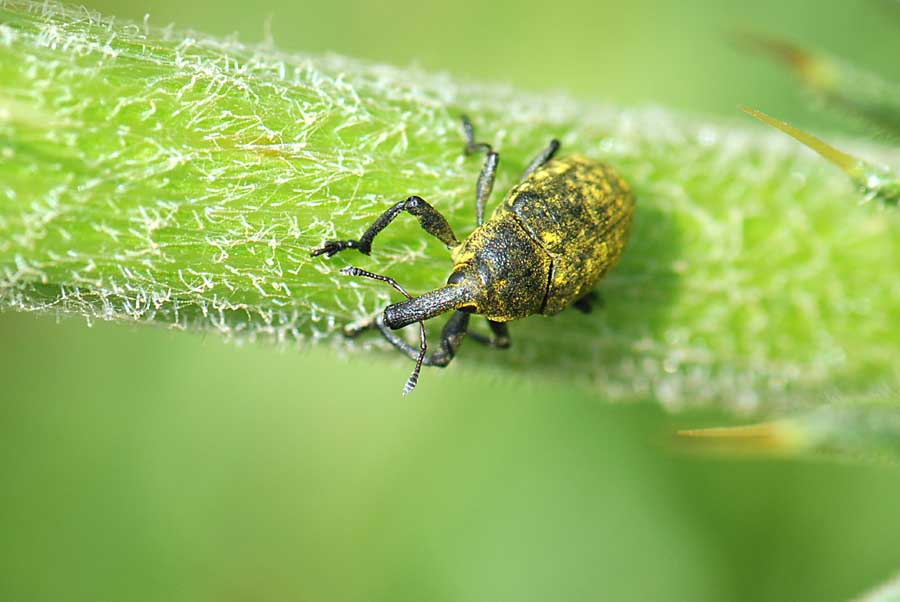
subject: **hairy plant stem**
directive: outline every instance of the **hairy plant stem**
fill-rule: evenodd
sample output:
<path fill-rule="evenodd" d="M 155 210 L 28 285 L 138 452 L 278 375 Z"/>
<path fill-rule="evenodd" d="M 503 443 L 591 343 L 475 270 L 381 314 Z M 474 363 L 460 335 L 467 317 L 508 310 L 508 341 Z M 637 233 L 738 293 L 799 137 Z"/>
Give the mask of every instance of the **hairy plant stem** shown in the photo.
<path fill-rule="evenodd" d="M 638 210 L 630 244 L 620 265 L 600 284 L 605 306 L 588 317 L 572 311 L 552 319 L 533 318 L 513 325 L 513 350 L 504 354 L 467 347 L 459 361 L 489 362 L 517 375 L 544 375 L 589 384 L 610 400 L 654 398 L 672 408 L 712 402 L 743 412 L 844 400 L 880 400 L 900 389 L 900 235 L 900 213 L 865 203 L 843 173 L 778 134 L 648 109 L 622 110 L 587 105 L 559 95 L 530 95 L 505 87 L 468 84 L 447 77 L 330 56 L 303 56 L 144 25 L 127 24 L 52 3 L 0 1 L 0 306 L 18 310 L 72 313 L 100 319 L 150 322 L 185 329 L 211 329 L 239 339 L 267 335 L 280 340 L 339 341 L 343 324 L 370 316 L 390 301 L 389 288 L 346 278 L 338 270 L 349 263 L 392 276 L 412 291 L 422 292 L 443 284 L 451 264 L 441 244 L 424 235 L 413 220 L 401 218 L 378 238 L 370 258 L 349 251 L 330 260 L 308 254 L 327 238 L 354 238 L 392 202 L 418 193 L 442 211 L 462 238 L 474 227 L 475 185 L 481 159 L 464 157 L 459 115 L 465 112 L 475 120 L 477 139 L 493 142 L 502 159 L 493 204 L 515 181 L 534 153 L 554 137 L 562 140 L 562 153 L 577 151 L 613 164 L 636 189 Z M 885 148 L 867 147 L 865 156 L 888 163 L 897 158 Z"/>

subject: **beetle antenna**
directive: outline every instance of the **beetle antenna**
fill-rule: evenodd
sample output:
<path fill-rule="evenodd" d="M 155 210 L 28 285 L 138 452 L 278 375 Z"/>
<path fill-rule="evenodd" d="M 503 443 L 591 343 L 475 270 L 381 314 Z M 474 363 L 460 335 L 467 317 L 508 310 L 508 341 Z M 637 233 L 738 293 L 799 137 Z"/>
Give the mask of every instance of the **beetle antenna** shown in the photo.
<path fill-rule="evenodd" d="M 402 393 L 404 396 L 410 393 L 416 387 L 423 362 L 426 355 L 427 347 L 426 332 L 424 321 L 419 321 L 420 329 L 420 352 L 417 358 L 414 370 L 405 383 Z M 353 266 L 348 266 L 340 270 L 342 274 L 353 276 L 369 278 L 387 283 L 410 300 L 414 297 L 409 293 L 391 277 L 373 273 Z"/>

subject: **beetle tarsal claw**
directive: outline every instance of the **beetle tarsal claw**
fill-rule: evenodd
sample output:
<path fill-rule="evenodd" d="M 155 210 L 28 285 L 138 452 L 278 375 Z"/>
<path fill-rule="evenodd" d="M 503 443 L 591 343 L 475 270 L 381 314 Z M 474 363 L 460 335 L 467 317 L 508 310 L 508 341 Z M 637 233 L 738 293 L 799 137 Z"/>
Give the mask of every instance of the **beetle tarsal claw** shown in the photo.
<path fill-rule="evenodd" d="M 324 254 L 328 257 L 331 257 L 340 250 L 337 247 L 337 241 L 327 241 L 323 246 L 313 250 L 310 254 L 311 257 L 315 257 Z"/>
<path fill-rule="evenodd" d="M 347 240 L 343 241 L 335 240 L 328 240 L 323 246 L 312 251 L 310 255 L 314 257 L 324 254 L 329 258 L 346 249 L 352 248 L 356 249 L 365 254 L 369 254 L 367 250 L 360 247 L 359 242 L 354 240 Z"/>

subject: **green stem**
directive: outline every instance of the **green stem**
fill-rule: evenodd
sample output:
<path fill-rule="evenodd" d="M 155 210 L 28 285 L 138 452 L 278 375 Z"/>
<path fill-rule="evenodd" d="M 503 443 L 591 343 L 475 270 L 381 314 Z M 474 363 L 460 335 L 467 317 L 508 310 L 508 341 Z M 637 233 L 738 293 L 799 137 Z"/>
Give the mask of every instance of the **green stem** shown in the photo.
<path fill-rule="evenodd" d="M 510 372 L 591 383 L 607 400 L 654 397 L 672 408 L 714 401 L 742 411 L 818 402 L 827 396 L 867 399 L 900 386 L 899 214 L 848 202 L 859 198 L 850 181 L 807 151 L 779 136 L 652 110 L 622 111 L 583 105 L 563 96 L 523 94 L 513 89 L 465 84 L 449 77 L 331 57 L 290 56 L 270 49 L 123 23 L 55 4 L 0 0 L 0 307 L 74 313 L 94 318 L 151 322 L 186 329 L 212 329 L 234 337 L 340 341 L 340 327 L 378 311 L 391 298 L 385 286 L 341 277 L 339 269 L 349 263 L 394 277 L 418 293 L 443 284 L 451 263 L 440 243 L 425 238 L 412 219 L 400 219 L 378 239 L 371 258 L 347 253 L 330 260 L 308 256 L 324 239 L 355 237 L 389 204 L 415 192 L 443 211 L 460 236 L 472 231 L 479 158 L 463 158 L 459 114 L 473 116 L 479 139 L 492 141 L 502 156 L 494 203 L 513 184 L 533 154 L 555 136 L 565 152 L 580 152 L 612 163 L 636 189 L 639 210 L 624 260 L 599 287 L 606 306 L 588 317 L 570 311 L 551 320 L 534 318 L 513 326 L 513 350 L 504 354 L 466 347 L 467 361 L 493 363 Z M 866 156 L 886 162 L 897 157 L 885 149 L 869 148 Z"/>

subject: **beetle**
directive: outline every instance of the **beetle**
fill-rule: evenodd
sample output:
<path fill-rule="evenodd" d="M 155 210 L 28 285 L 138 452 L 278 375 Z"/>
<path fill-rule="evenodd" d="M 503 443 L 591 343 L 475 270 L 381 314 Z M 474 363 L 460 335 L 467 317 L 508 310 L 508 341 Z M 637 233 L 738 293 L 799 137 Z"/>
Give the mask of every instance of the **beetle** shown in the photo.
<path fill-rule="evenodd" d="M 570 305 L 589 313 L 596 283 L 618 260 L 627 242 L 636 202 L 628 184 L 608 166 L 577 154 L 555 160 L 561 143 L 554 139 L 531 161 L 517 185 L 513 187 L 488 220 L 484 219 L 485 205 L 491 193 L 500 158 L 489 143 L 475 142 L 474 129 L 469 118 L 462 116 L 466 155 L 484 152 L 484 161 L 476 186 L 476 229 L 460 243 L 445 217 L 421 197 L 413 195 L 389 208 L 356 240 L 330 240 L 310 254 L 331 256 L 351 248 L 369 256 L 374 238 L 403 211 L 416 217 L 424 230 L 448 246 L 454 264 L 446 285 L 414 298 L 392 278 L 350 266 L 341 273 L 384 281 L 406 296 L 408 300 L 390 305 L 369 323 L 344 329 L 349 337 L 373 327 L 395 347 L 416 361 L 416 365 L 404 388 L 404 396 L 416 386 L 422 365 L 445 367 L 451 362 L 467 334 L 482 343 L 497 348 L 508 348 L 510 344 L 507 322 L 535 314 L 555 315 Z M 442 330 L 440 349 L 427 356 L 424 321 L 451 310 L 455 311 Z M 393 331 L 419 321 L 422 338 L 418 350 Z M 467 332 L 471 313 L 485 316 L 491 332 L 490 337 Z"/>

